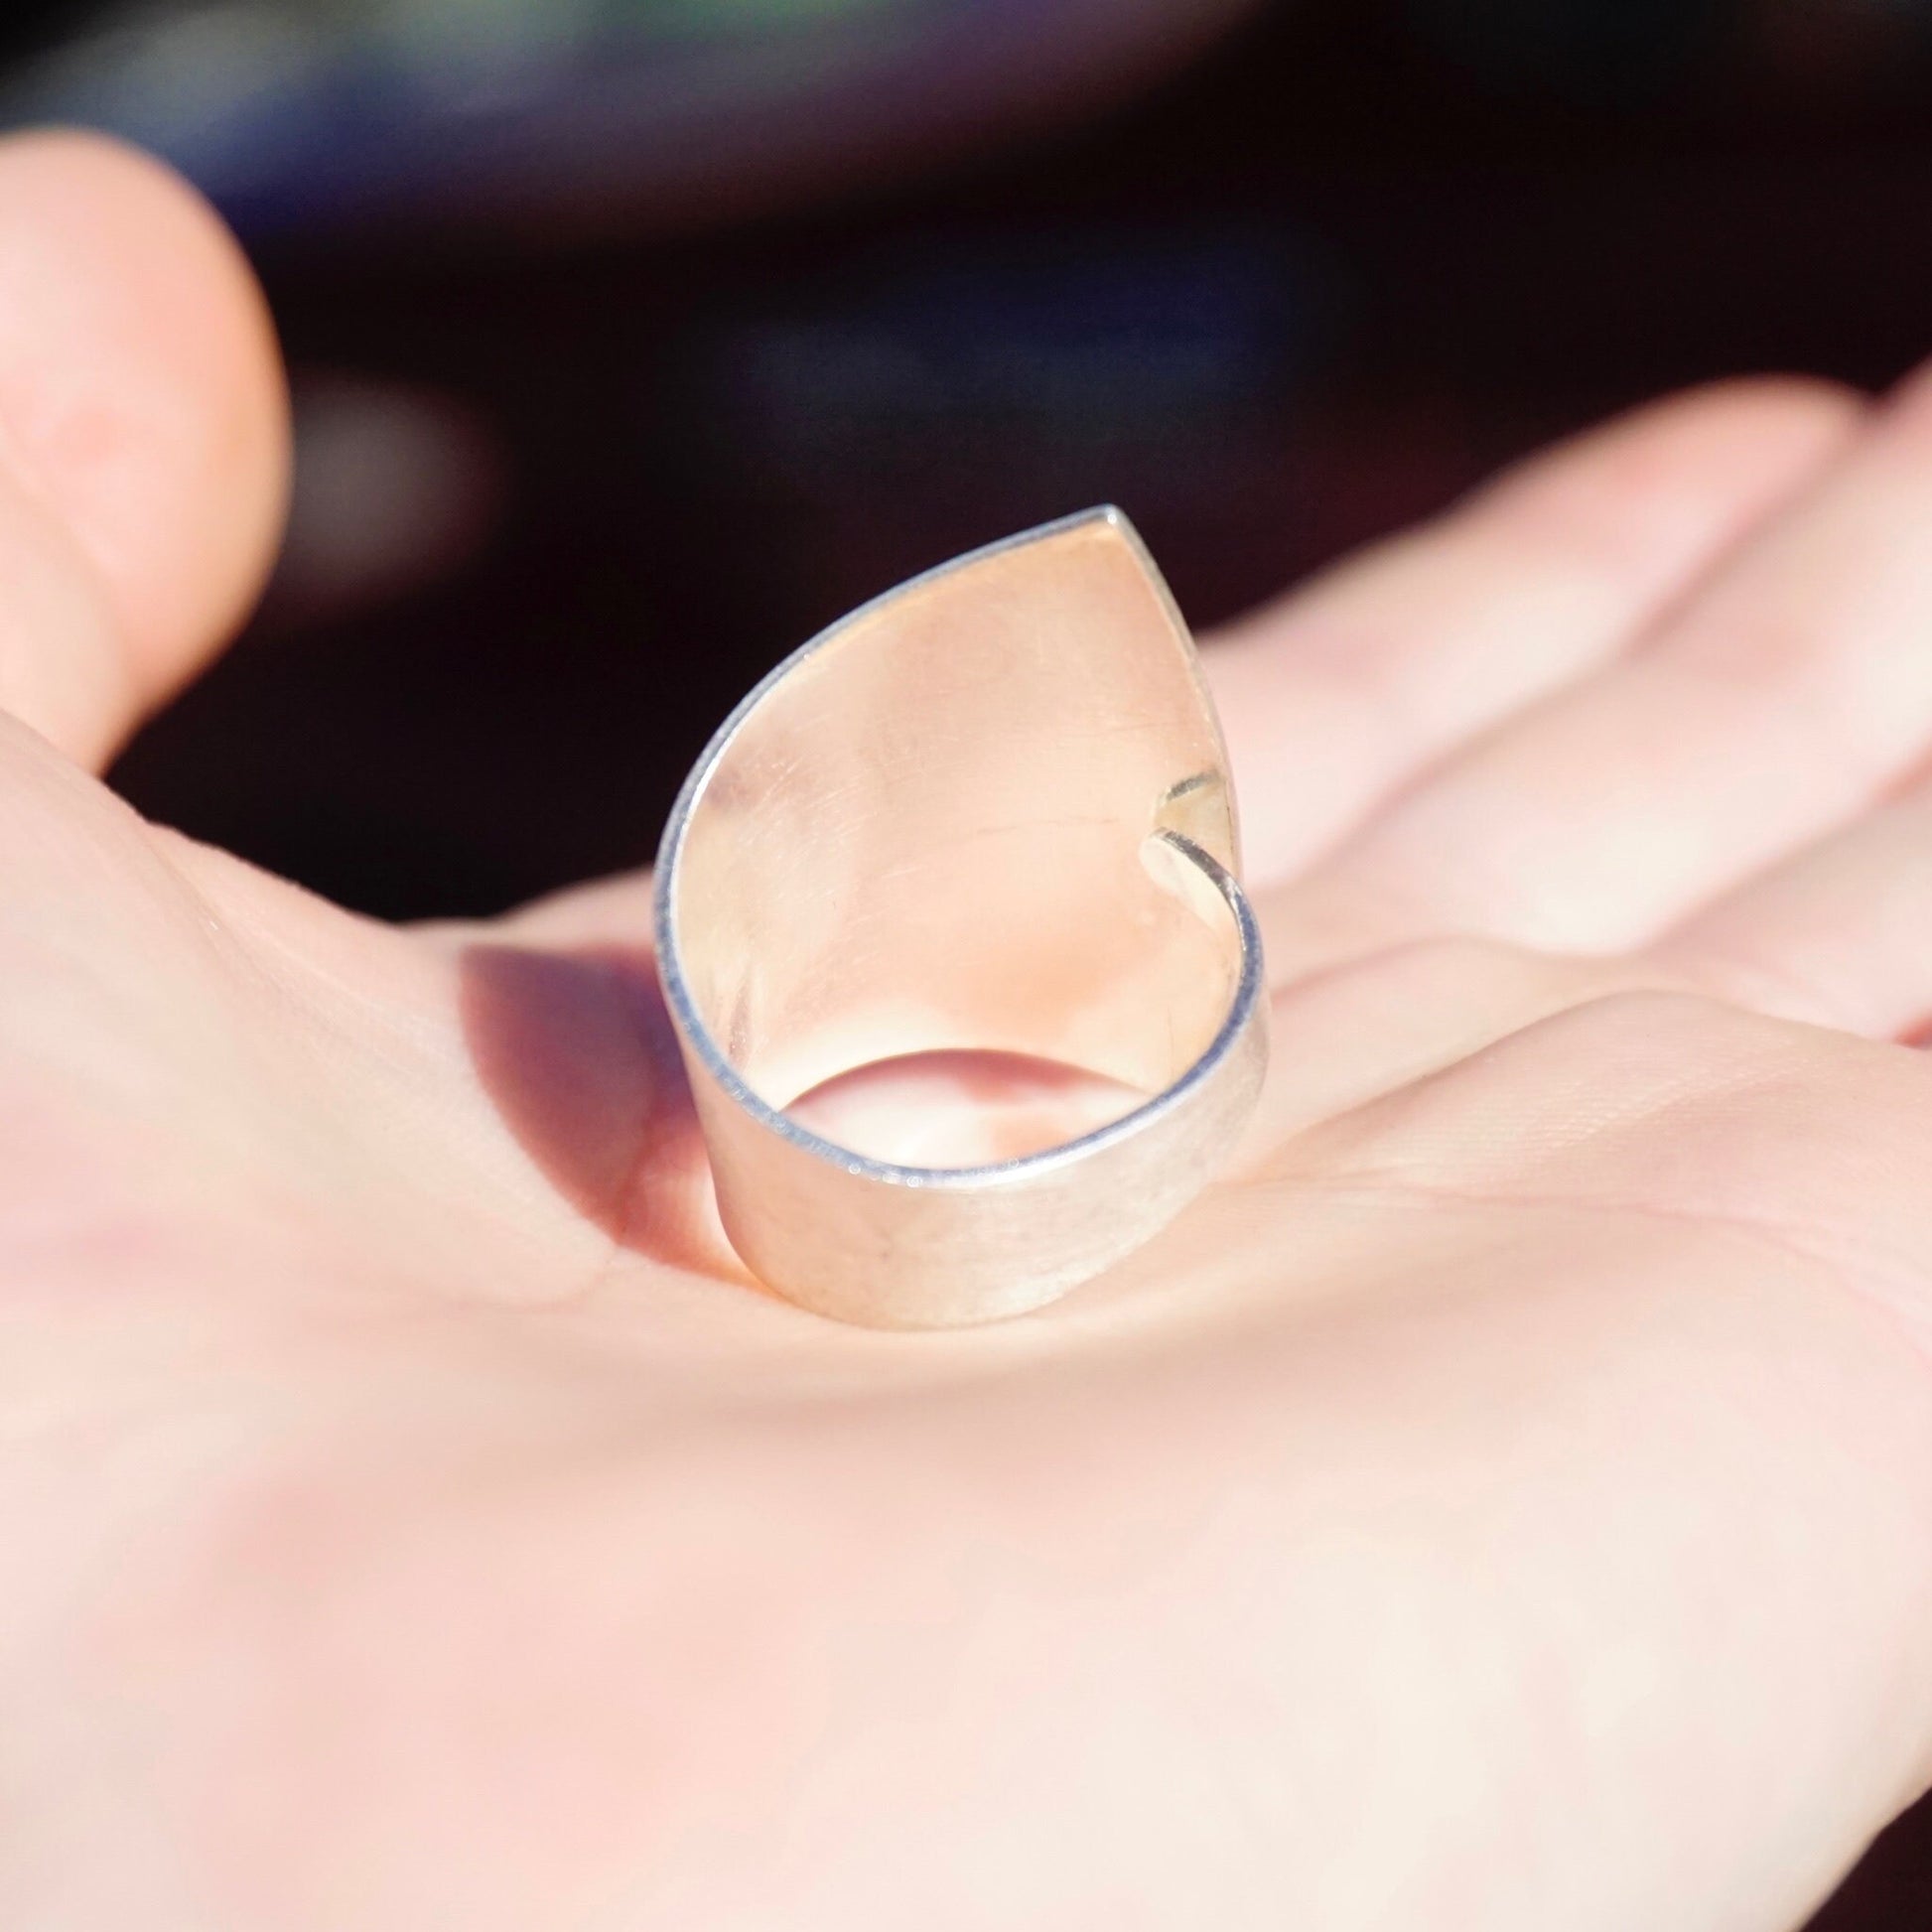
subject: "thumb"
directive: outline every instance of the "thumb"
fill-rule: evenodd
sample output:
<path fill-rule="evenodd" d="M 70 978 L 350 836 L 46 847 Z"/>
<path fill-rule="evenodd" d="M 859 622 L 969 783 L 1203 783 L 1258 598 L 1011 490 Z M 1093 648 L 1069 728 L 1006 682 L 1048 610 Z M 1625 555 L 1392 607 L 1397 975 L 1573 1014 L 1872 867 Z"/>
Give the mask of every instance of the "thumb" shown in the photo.
<path fill-rule="evenodd" d="M 98 136 L 39 132 L 0 140 L 0 705 L 86 764 L 101 763 L 142 715 L 184 681 L 239 621 L 263 579 L 282 519 L 288 464 L 286 399 L 266 307 L 239 250 L 201 199 L 158 164 Z"/>

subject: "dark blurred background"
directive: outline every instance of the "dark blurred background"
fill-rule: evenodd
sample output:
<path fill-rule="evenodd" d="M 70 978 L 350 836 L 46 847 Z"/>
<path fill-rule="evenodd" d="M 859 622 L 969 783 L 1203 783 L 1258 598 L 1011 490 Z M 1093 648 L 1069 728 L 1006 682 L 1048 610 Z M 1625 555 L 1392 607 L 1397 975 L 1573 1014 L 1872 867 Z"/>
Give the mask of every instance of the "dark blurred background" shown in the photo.
<path fill-rule="evenodd" d="M 1509 456 L 1660 388 L 1733 371 L 1801 367 L 1881 386 L 1932 346 L 1932 0 L 179 0 L 108 6 L 11 0 L 0 31 L 0 120 L 82 119 L 144 140 L 199 179 L 245 234 L 266 279 L 295 368 L 301 463 L 289 550 L 261 616 L 231 657 L 125 757 L 117 780 L 143 808 L 366 908 L 396 916 L 487 912 L 586 875 L 646 862 L 674 788 L 715 723 L 776 658 L 854 603 L 965 548 L 1104 498 L 1132 511 L 1198 624 L 1230 616 L 1335 552 L 1438 507 Z M 1932 1924 L 1932 1819 L 1898 1827 L 1817 1923 L 1817 1932 L 1922 1932 Z"/>

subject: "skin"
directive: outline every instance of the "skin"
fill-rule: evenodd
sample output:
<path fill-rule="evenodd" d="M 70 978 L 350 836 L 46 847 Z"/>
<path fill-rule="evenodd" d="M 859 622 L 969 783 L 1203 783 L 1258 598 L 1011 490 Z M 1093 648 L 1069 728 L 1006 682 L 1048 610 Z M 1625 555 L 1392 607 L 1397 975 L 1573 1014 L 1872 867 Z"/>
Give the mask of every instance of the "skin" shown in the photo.
<path fill-rule="evenodd" d="M 91 772 L 234 623 L 265 567 L 285 484 L 284 397 L 260 301 L 212 217 L 153 166 L 98 142 L 44 135 L 0 144 L 0 1922 L 27 1932 L 1783 1932 L 1932 1774 L 1932 1068 L 1906 1044 L 1932 1010 L 1932 377 L 1875 406 L 1818 384 L 1756 381 L 1680 398 L 1579 441 L 1253 618 L 1214 651 L 1278 977 L 1274 1081 L 1242 1159 L 1169 1236 L 1049 1314 L 968 1335 L 898 1337 L 833 1327 L 762 1296 L 722 1246 L 648 968 L 643 880 L 588 888 L 491 928 L 384 929 L 136 818 Z"/>

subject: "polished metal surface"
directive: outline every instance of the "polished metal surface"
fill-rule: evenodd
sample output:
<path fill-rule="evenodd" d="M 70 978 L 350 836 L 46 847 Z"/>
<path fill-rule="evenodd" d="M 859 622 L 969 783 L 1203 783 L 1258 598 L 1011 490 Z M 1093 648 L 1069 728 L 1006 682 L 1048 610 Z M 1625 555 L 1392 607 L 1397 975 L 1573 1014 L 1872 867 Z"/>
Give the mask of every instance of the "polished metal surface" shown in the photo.
<path fill-rule="evenodd" d="M 1185 626 L 1127 519 L 1105 509 L 1069 519 L 946 565 L 863 609 L 798 651 L 742 704 L 692 772 L 666 831 L 657 878 L 658 964 L 700 1109 L 726 1229 L 752 1271 L 787 1298 L 830 1316 L 877 1325 L 932 1328 L 993 1319 L 1039 1308 L 1146 1242 L 1209 1180 L 1254 1106 L 1268 1054 L 1259 933 L 1239 888 L 1236 815 L 1221 738 Z"/>

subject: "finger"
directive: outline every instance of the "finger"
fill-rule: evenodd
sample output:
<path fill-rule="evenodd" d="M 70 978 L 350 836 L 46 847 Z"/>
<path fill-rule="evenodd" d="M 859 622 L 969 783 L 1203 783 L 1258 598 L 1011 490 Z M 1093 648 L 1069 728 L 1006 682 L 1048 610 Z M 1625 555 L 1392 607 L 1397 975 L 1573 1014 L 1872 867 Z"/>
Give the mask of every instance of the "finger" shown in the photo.
<path fill-rule="evenodd" d="M 1564 950 L 1616 950 L 1640 945 L 1714 896 L 1855 814 L 1924 756 L 1932 733 L 1932 656 L 1923 648 L 1932 608 L 1932 371 L 1907 386 L 1823 482 L 1760 532 L 1643 650 L 1549 700 L 1409 792 L 1310 878 L 1306 896 L 1274 906 L 1273 923 L 1292 947 L 1300 923 L 1325 948 L 1354 922 L 1398 938 L 1410 931 L 1460 930 Z"/>
<path fill-rule="evenodd" d="M 0 626 L 0 704 L 83 761 L 99 762 L 148 708 L 172 691 L 232 628 L 257 591 L 279 529 L 287 466 L 286 410 L 266 310 L 239 252 L 203 202 L 157 164 L 103 139 L 73 134 L 34 134 L 0 141 L 0 568 L 9 592 Z"/>
<path fill-rule="evenodd" d="M 1283 1049 L 1272 1055 L 1262 1097 L 1234 1170 L 1237 1174 L 1269 1160 L 1300 1134 L 1409 1086 L 1413 1086 L 1557 1014 L 1629 992 L 1687 990 L 1700 984 L 1661 961 L 1617 958 L 1565 958 L 1474 939 L 1442 939 L 1395 947 L 1339 972 L 1319 974 L 1276 994 L 1271 1027 Z"/>
<path fill-rule="evenodd" d="M 1329 846 L 1375 804 L 1453 746 L 1621 650 L 1687 584 L 1816 473 L 1849 441 L 1865 412 L 1858 398 L 1821 382 L 1762 380 L 1724 384 L 1643 409 L 1527 464 L 1434 526 L 1375 548 L 1227 633 L 1206 654 L 1240 783 L 1249 870 L 1259 882 L 1280 878 Z"/>
<path fill-rule="evenodd" d="M 1932 783 L 1921 782 L 1895 800 L 1740 887 L 1666 935 L 1648 955 L 1662 968 L 1763 1012 L 1892 1040 L 1920 1036 L 1932 1015 Z"/>
<path fill-rule="evenodd" d="M 652 943 L 652 873 L 638 870 L 583 882 L 538 899 L 493 922 L 493 931 L 520 942 L 555 947 Z"/>

